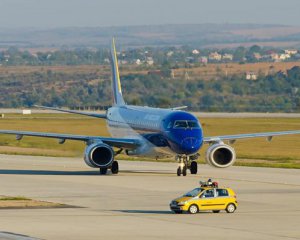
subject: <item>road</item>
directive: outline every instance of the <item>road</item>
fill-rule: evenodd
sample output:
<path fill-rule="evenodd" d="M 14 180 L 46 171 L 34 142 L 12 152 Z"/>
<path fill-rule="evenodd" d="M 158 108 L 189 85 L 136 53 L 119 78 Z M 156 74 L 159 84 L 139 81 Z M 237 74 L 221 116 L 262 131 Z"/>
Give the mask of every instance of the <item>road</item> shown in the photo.
<path fill-rule="evenodd" d="M 204 165 L 200 165 L 199 174 L 195 176 L 179 177 L 175 176 L 176 163 L 133 162 L 125 161 L 120 162 L 121 172 L 117 175 L 99 176 L 97 171 L 84 165 L 83 160 L 78 158 L 60 158 L 0 155 L 0 195 L 19 196 L 24 196 L 36 199 L 67 204 L 75 206 L 71 208 L 37 209 L 0 209 L 0 239 L 174 239 L 300 239 L 300 170 L 256 168 L 244 167 L 233 167 L 226 169 L 217 169 Z M 212 178 L 224 186 L 232 187 L 237 193 L 239 206 L 235 214 L 205 212 L 194 215 L 185 214 L 177 215 L 169 211 L 168 204 L 172 199 L 197 186 L 199 181 Z"/>

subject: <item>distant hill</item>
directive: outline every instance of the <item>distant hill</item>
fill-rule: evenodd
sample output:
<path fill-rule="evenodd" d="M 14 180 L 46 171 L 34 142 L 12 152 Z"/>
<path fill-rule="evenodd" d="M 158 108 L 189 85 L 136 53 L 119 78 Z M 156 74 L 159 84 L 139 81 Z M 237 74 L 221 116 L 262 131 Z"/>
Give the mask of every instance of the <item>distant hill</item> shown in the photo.
<path fill-rule="evenodd" d="M 273 46 L 277 44 L 294 47 L 300 47 L 300 27 L 277 25 L 241 24 L 185 24 L 183 25 L 163 25 L 108 27 L 77 27 L 46 29 L 35 29 L 31 28 L 17 29 L 0 29 L 0 47 L 16 46 L 19 47 L 57 47 L 66 46 L 73 47 L 88 46 L 92 47 L 107 46 L 112 36 L 116 36 L 123 47 L 151 46 L 178 45 L 192 45 L 198 47 L 221 45 L 226 46 L 246 45 L 253 42 L 253 43 L 265 45 L 267 43 Z"/>

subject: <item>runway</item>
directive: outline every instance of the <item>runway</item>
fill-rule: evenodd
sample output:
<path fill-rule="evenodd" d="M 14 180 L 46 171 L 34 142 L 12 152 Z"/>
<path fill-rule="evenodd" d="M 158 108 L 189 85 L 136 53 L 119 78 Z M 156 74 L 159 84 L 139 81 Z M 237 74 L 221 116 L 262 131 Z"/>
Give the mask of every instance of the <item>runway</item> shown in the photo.
<path fill-rule="evenodd" d="M 0 155 L 0 195 L 17 196 L 25 196 L 34 199 L 68 204 L 77 207 L 71 208 L 41 209 L 14 209 L 0 210 L 0 239 L 19 239 L 17 234 L 21 234 L 26 239 L 181 239 L 300 239 L 300 170 L 239 167 L 233 167 L 226 169 L 218 169 L 203 165 L 199 165 L 199 174 L 185 177 L 177 177 L 175 173 L 177 163 L 164 163 L 120 161 L 121 172 L 117 175 L 98 176 L 98 170 L 87 167 L 81 158 L 60 158 Z M 237 194 L 239 207 L 234 214 L 205 212 L 194 215 L 185 214 L 179 215 L 172 214 L 169 209 L 169 202 L 174 198 L 198 186 L 199 180 L 205 180 L 210 177 L 219 182 L 220 186 L 227 186 L 233 188 Z"/>

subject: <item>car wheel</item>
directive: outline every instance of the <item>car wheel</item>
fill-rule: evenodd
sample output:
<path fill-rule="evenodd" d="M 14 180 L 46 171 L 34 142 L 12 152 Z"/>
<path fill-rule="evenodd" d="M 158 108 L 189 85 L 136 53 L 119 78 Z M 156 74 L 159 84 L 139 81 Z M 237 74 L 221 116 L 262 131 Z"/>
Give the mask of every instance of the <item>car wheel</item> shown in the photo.
<path fill-rule="evenodd" d="M 199 210 L 197 205 L 193 204 L 189 207 L 189 211 L 188 209 L 189 213 L 194 214 L 196 214 L 198 211 Z"/>
<path fill-rule="evenodd" d="M 232 203 L 231 203 L 227 205 L 226 210 L 227 213 L 234 213 L 235 209 L 236 211 L 236 206 Z"/>
<path fill-rule="evenodd" d="M 183 212 L 180 210 L 174 210 L 174 213 L 177 214 L 181 214 Z"/>
<path fill-rule="evenodd" d="M 211 212 L 215 213 L 219 213 L 221 211 L 219 210 L 214 210 Z"/>

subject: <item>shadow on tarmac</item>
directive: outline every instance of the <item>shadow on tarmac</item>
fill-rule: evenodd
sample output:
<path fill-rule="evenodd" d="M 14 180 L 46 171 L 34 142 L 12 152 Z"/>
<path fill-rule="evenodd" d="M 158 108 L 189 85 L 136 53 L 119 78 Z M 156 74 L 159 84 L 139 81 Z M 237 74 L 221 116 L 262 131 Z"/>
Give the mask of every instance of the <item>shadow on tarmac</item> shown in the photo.
<path fill-rule="evenodd" d="M 98 171 L 62 171 L 44 170 L 11 170 L 7 169 L 3 170 L 4 169 L 0 170 L 0 174 L 4 174 L 10 175 L 8 174 L 21 175 L 85 175 L 89 176 L 92 175 L 107 176 L 105 175 L 100 175 Z M 107 175 L 112 175 L 110 174 L 109 174 Z"/>
<path fill-rule="evenodd" d="M 141 214 L 175 214 L 171 211 L 166 211 L 150 210 L 113 210 L 111 211 L 118 212 L 126 213 Z"/>
<path fill-rule="evenodd" d="M 189 213 L 185 212 L 181 214 L 176 214 L 172 211 L 171 210 L 167 211 L 151 210 L 112 210 L 110 211 L 126 213 L 137 214 L 149 214 L 166 215 L 190 215 Z M 214 214 L 210 211 L 203 211 L 198 213 L 196 214 Z"/>
<path fill-rule="evenodd" d="M 0 174 L 7 175 L 5 174 L 10 175 L 10 174 L 15 175 L 72 175 L 74 176 L 79 175 L 83 176 L 85 175 L 89 176 L 94 175 L 103 176 L 118 176 L 118 174 L 114 175 L 109 172 L 105 175 L 100 175 L 98 171 L 68 171 L 48 170 L 26 170 L 0 169 Z M 120 174 L 131 174 L 160 175 L 174 175 L 174 173 L 159 172 L 153 171 L 120 171 Z"/>

